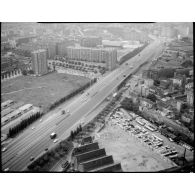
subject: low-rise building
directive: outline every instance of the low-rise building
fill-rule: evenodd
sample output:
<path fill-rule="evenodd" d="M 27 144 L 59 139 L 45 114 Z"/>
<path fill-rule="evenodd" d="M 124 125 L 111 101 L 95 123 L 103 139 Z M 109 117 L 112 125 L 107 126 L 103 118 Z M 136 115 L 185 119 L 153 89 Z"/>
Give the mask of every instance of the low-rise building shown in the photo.
<path fill-rule="evenodd" d="M 149 109 L 152 109 L 150 108 L 154 107 L 155 103 L 148 99 L 144 98 L 140 98 L 139 101 L 140 101 L 140 105 L 141 107 L 145 107 Z"/>
<path fill-rule="evenodd" d="M 191 115 L 184 113 L 183 115 L 182 113 L 181 119 L 183 122 L 190 123 L 192 120 Z"/>

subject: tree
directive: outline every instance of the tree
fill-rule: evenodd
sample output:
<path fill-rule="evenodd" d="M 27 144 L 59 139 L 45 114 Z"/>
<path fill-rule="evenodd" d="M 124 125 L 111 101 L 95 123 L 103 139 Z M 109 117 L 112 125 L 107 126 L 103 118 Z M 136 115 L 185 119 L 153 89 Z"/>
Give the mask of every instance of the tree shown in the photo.
<path fill-rule="evenodd" d="M 24 69 L 22 72 L 23 75 L 27 75 L 27 71 Z"/>
<path fill-rule="evenodd" d="M 146 97 L 149 99 L 154 102 L 156 102 L 157 99 L 155 95 L 154 94 L 150 94 Z"/>
<path fill-rule="evenodd" d="M 29 73 L 30 74 L 34 74 L 34 71 L 33 70 L 29 70 L 28 74 Z"/>
<path fill-rule="evenodd" d="M 71 132 L 71 140 L 75 139 L 74 138 L 74 134 L 72 130 Z"/>
<path fill-rule="evenodd" d="M 121 103 L 121 107 L 127 110 L 128 110 L 132 111 L 133 109 L 133 103 L 132 99 L 128 98 L 125 98 Z"/>

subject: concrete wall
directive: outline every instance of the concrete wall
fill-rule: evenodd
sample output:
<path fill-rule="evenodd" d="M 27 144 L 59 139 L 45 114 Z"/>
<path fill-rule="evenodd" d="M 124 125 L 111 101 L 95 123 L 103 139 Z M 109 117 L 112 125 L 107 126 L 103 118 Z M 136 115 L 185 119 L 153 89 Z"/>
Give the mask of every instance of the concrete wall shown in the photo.
<path fill-rule="evenodd" d="M 101 167 L 97 169 L 90 171 L 93 172 L 122 172 L 121 164 L 120 163 L 116 163 L 116 164 L 109 165 L 105 167 L 102 167 L 101 169 Z"/>
<path fill-rule="evenodd" d="M 103 166 L 110 164 L 111 164 L 115 161 L 113 161 L 113 157 L 110 155 L 111 156 L 107 156 L 93 160 L 82 163 L 79 165 L 78 170 L 81 172 L 87 172 L 97 168 Z"/>
<path fill-rule="evenodd" d="M 88 152 L 75 156 L 74 166 L 76 170 L 77 169 L 78 169 L 79 164 L 83 162 L 91 160 L 97 158 L 101 157 L 106 156 L 106 154 L 105 149 L 97 149 L 99 150 L 95 150 Z"/>

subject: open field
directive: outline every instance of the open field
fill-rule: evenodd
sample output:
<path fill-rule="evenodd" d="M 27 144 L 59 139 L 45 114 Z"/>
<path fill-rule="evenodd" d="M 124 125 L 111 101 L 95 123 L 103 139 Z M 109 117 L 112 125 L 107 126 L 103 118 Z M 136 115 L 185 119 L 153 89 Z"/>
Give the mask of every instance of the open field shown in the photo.
<path fill-rule="evenodd" d="M 48 74 L 41 77 L 27 76 L 23 76 L 3 82 L 1 86 L 1 100 L 2 102 L 7 100 L 10 99 L 18 102 L 18 101 L 26 103 L 30 103 L 34 105 L 35 106 L 40 106 L 44 109 L 57 100 L 67 95 L 72 91 L 87 83 L 89 79 L 84 77 L 65 74 L 57 73 L 52 73 Z"/>
<path fill-rule="evenodd" d="M 112 126 L 108 125 L 99 133 L 98 138 L 99 136 L 98 142 L 101 148 L 105 148 L 107 155 L 113 155 L 114 161 L 117 162 L 121 162 L 122 170 L 126 172 L 154 172 L 160 170 L 161 170 L 175 166 L 175 165 L 170 162 L 165 161 L 161 158 L 160 158 L 158 154 L 143 145 L 131 136 L 130 137 L 129 132 L 122 129 L 118 126 Z"/>

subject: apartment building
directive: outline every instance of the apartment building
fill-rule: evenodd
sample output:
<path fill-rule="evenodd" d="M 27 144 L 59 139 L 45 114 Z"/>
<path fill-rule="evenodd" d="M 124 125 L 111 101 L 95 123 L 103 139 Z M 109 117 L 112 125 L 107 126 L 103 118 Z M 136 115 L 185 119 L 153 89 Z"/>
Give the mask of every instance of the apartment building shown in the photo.
<path fill-rule="evenodd" d="M 32 70 L 33 70 L 35 75 L 41 75 L 46 74 L 48 73 L 47 60 L 47 50 L 45 49 L 38 49 L 40 50 L 33 51 L 32 54 Z"/>
<path fill-rule="evenodd" d="M 68 47 L 67 50 L 67 56 L 69 60 L 76 60 L 93 62 L 102 63 L 106 63 L 107 67 L 109 70 L 113 70 L 116 67 L 117 63 L 117 52 L 115 49 L 107 48 L 95 48 L 77 47 Z"/>

